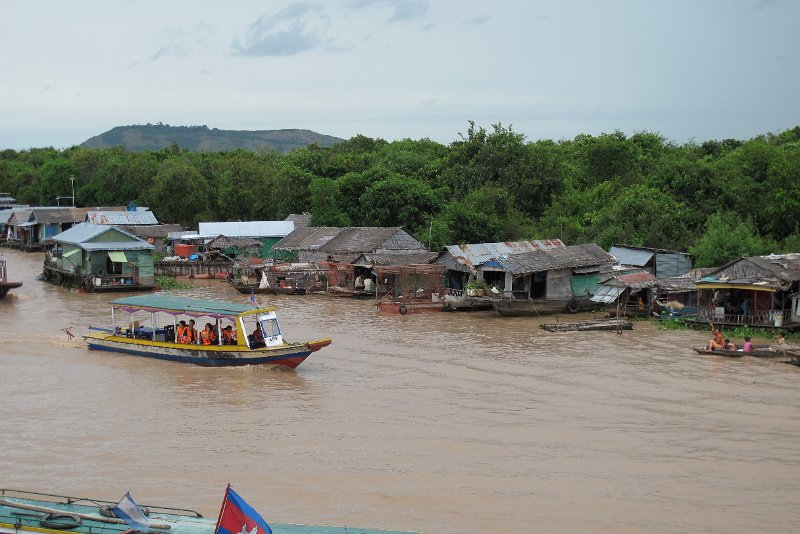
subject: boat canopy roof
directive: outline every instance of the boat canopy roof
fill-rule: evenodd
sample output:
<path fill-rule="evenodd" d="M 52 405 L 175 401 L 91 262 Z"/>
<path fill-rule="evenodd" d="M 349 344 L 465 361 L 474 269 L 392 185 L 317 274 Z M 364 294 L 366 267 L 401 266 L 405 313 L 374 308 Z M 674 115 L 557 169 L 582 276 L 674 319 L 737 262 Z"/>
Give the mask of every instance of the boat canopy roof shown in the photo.
<path fill-rule="evenodd" d="M 273 311 L 277 309 L 275 307 L 259 308 L 252 305 L 218 301 L 185 298 L 166 295 L 142 295 L 118 299 L 111 302 L 112 306 L 130 312 L 141 310 L 164 312 L 174 314 L 183 314 L 197 316 L 226 317 L 233 317 L 241 315 Z"/>

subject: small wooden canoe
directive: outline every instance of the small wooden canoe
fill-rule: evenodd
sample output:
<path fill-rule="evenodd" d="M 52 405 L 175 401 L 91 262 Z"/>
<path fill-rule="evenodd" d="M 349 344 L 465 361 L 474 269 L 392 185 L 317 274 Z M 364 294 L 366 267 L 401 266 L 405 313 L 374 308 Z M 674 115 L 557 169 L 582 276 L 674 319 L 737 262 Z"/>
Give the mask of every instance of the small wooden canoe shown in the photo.
<path fill-rule="evenodd" d="M 703 348 L 697 348 L 693 349 L 699 354 L 706 355 L 714 355 L 734 358 L 738 358 L 746 356 L 761 358 L 784 358 L 788 356 L 792 356 L 796 353 L 793 351 L 782 350 L 769 347 L 758 347 L 749 352 L 726 350 L 711 350 Z"/>

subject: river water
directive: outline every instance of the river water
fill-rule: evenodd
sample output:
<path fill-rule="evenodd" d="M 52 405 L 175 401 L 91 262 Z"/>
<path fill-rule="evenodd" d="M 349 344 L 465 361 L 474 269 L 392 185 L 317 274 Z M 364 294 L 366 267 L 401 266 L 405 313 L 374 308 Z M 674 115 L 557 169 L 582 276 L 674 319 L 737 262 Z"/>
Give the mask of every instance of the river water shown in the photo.
<path fill-rule="evenodd" d="M 269 521 L 423 530 L 427 533 L 571 533 L 800 532 L 800 368 L 775 361 L 696 356 L 690 348 L 707 340 L 704 332 L 661 332 L 643 321 L 626 333 L 546 333 L 537 318 L 501 318 L 492 312 L 392 315 L 377 314 L 370 302 L 318 296 L 276 297 L 286 339 L 334 338 L 332 345 L 313 355 L 294 372 L 263 368 L 214 369 L 86 350 L 80 336 L 69 341 L 63 327 L 82 335 L 90 325 L 109 326 L 111 296 L 80 293 L 36 281 L 43 255 L 6 251 L 11 279 L 25 282 L 0 303 L 0 374 L 3 392 L 0 480 L 3 487 L 114 500 L 129 490 L 139 503 L 189 507 L 215 517 L 228 482 Z M 197 281 L 188 296 L 247 301 L 220 281 Z"/>

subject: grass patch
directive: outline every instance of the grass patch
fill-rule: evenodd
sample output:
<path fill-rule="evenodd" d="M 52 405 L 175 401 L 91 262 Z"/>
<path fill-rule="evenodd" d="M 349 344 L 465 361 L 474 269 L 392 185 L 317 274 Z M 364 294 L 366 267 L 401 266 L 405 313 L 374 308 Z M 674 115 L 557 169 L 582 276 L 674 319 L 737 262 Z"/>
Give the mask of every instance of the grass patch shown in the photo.
<path fill-rule="evenodd" d="M 163 290 L 180 290 L 189 289 L 193 287 L 191 284 L 184 282 L 178 281 L 175 277 L 166 275 L 159 275 L 155 277 L 155 285 Z"/>
<path fill-rule="evenodd" d="M 667 319 L 663 320 L 655 321 L 659 330 L 665 331 L 680 330 L 692 330 L 693 326 L 689 324 L 685 321 L 680 319 Z"/>

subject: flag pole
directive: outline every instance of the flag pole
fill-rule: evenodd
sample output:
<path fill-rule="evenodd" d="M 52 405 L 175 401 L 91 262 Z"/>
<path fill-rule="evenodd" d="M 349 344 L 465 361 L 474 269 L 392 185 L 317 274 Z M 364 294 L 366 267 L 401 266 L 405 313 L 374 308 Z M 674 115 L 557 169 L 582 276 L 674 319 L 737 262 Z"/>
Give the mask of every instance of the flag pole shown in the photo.
<path fill-rule="evenodd" d="M 230 483 L 228 483 L 219 514 L 215 527 L 214 534 L 217 534 L 220 523 L 225 507 L 227 503 L 228 493 L 230 489 Z"/>

